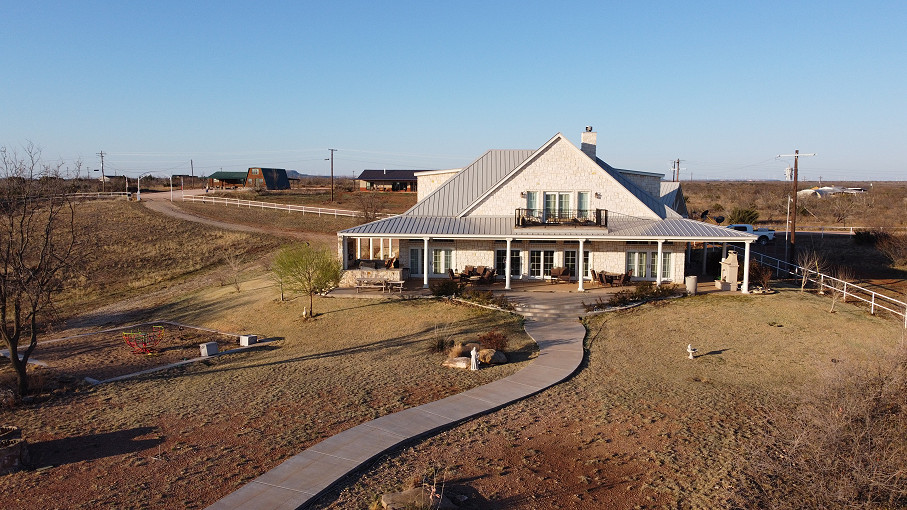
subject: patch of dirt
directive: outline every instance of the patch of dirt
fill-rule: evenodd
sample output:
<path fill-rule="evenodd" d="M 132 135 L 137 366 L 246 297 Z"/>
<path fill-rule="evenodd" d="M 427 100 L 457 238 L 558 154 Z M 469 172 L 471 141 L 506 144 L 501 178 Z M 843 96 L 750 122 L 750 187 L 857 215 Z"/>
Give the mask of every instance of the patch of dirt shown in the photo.
<path fill-rule="evenodd" d="M 111 378 L 198 357 L 200 353 L 199 343 L 216 342 L 220 352 L 240 346 L 237 337 L 198 329 L 168 324 L 148 324 L 125 329 L 47 341 L 39 343 L 31 358 L 47 363 L 48 367 L 38 367 L 38 370 L 49 370 L 82 379 L 88 377 L 101 381 Z M 152 352 L 148 354 L 136 351 L 126 341 L 127 337 L 137 345 L 143 342 Z"/>

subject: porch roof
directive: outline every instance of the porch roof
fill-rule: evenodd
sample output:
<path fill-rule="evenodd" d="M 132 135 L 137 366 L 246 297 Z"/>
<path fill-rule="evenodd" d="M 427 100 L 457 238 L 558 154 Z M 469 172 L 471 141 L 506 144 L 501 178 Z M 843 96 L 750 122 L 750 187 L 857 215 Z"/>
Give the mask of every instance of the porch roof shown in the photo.
<path fill-rule="evenodd" d="M 470 238 L 475 239 L 556 239 L 637 240 L 670 239 L 696 241 L 741 242 L 757 240 L 757 236 L 694 220 L 678 218 L 653 220 L 614 214 L 609 219 L 609 228 L 593 227 L 516 227 L 512 216 L 490 216 L 444 217 L 399 215 L 340 231 L 339 235 L 354 237 L 391 237 L 395 238 L 420 237 Z"/>

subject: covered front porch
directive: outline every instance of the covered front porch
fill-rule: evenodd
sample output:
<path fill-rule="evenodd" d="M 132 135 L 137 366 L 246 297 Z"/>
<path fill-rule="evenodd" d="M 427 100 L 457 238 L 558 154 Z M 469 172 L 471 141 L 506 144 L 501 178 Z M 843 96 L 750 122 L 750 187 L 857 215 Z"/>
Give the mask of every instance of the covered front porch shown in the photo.
<path fill-rule="evenodd" d="M 707 238 L 638 236 L 633 238 L 601 237 L 578 235 L 565 235 L 542 238 L 536 235 L 530 236 L 494 238 L 423 237 L 419 238 L 364 235 L 339 235 L 339 250 L 346 270 L 359 259 L 378 259 L 392 261 L 406 270 L 408 289 L 415 283 L 428 290 L 430 281 L 450 278 L 450 273 L 459 274 L 469 267 L 485 267 L 496 271 L 495 281 L 502 284 L 502 290 L 512 290 L 518 285 L 522 288 L 537 286 L 549 287 L 553 269 L 569 268 L 569 284 L 559 283 L 580 292 L 599 287 L 592 277 L 592 272 L 625 273 L 632 272 L 632 281 L 652 281 L 656 286 L 665 283 L 682 283 L 689 272 L 690 249 L 693 242 L 726 244 L 730 240 L 724 236 Z M 749 293 L 749 264 L 751 239 L 737 237 L 732 240 L 743 244 L 743 274 L 741 292 Z"/>

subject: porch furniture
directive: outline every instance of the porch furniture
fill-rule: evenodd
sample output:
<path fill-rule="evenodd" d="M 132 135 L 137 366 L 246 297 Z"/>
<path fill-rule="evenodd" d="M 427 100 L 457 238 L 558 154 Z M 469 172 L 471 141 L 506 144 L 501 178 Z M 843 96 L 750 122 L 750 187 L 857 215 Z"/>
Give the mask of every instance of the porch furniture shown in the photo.
<path fill-rule="evenodd" d="M 480 278 L 484 274 L 486 270 L 486 266 L 476 266 L 474 275 L 480 276 Z"/>
<path fill-rule="evenodd" d="M 385 290 L 389 293 L 395 292 L 402 293 L 403 287 L 405 282 L 402 280 L 397 281 L 391 280 L 385 280 Z"/>
<path fill-rule="evenodd" d="M 470 265 L 468 265 L 464 267 L 463 275 L 464 273 L 467 277 L 472 276 L 476 273 L 475 272 L 474 266 Z"/>
<path fill-rule="evenodd" d="M 471 285 L 477 285 L 481 283 L 482 277 L 477 275 L 472 275 L 474 276 L 469 276 L 467 282 Z"/>
<path fill-rule="evenodd" d="M 570 278 L 570 269 L 566 267 L 555 267 L 551 269 L 551 276 L 550 283 L 568 282 L 569 284 Z"/>
<path fill-rule="evenodd" d="M 601 280 L 602 285 L 606 284 L 612 287 L 620 285 L 623 274 L 606 272 L 599 273 Z"/>
<path fill-rule="evenodd" d="M 495 283 L 496 270 L 489 268 L 487 268 L 484 273 L 480 278 L 481 278 L 480 282 L 484 284 L 491 285 Z"/>
<path fill-rule="evenodd" d="M 597 273 L 593 268 L 591 271 L 590 269 L 591 278 L 591 282 L 596 283 L 602 286 L 602 282 L 599 277 L 600 273 Z"/>
<path fill-rule="evenodd" d="M 451 281 L 462 282 L 465 278 L 469 278 L 465 274 L 459 273 L 454 273 L 453 269 L 448 269 L 448 276 Z"/>
<path fill-rule="evenodd" d="M 385 287 L 385 282 L 388 281 L 384 279 L 366 278 L 357 278 L 355 286 L 358 294 L 362 289 L 381 289 L 383 293 Z"/>
<path fill-rule="evenodd" d="M 631 268 L 626 274 L 622 275 L 621 282 L 621 286 L 629 285 L 631 282 L 632 274 L 633 270 Z"/>

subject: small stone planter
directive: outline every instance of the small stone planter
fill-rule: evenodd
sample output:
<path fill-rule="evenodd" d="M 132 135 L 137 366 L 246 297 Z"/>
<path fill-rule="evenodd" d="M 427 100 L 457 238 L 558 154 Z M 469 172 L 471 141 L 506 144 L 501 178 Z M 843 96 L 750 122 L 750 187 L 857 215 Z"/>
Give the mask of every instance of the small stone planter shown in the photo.
<path fill-rule="evenodd" d="M 724 291 L 729 291 L 736 290 L 736 289 L 732 287 L 731 283 L 721 280 L 715 280 L 715 285 L 716 289 Z M 736 288 L 736 285 L 732 286 Z"/>
<path fill-rule="evenodd" d="M 199 345 L 200 347 L 200 352 L 201 356 L 206 357 L 211 356 L 219 353 L 219 347 L 217 342 L 208 342 Z"/>

